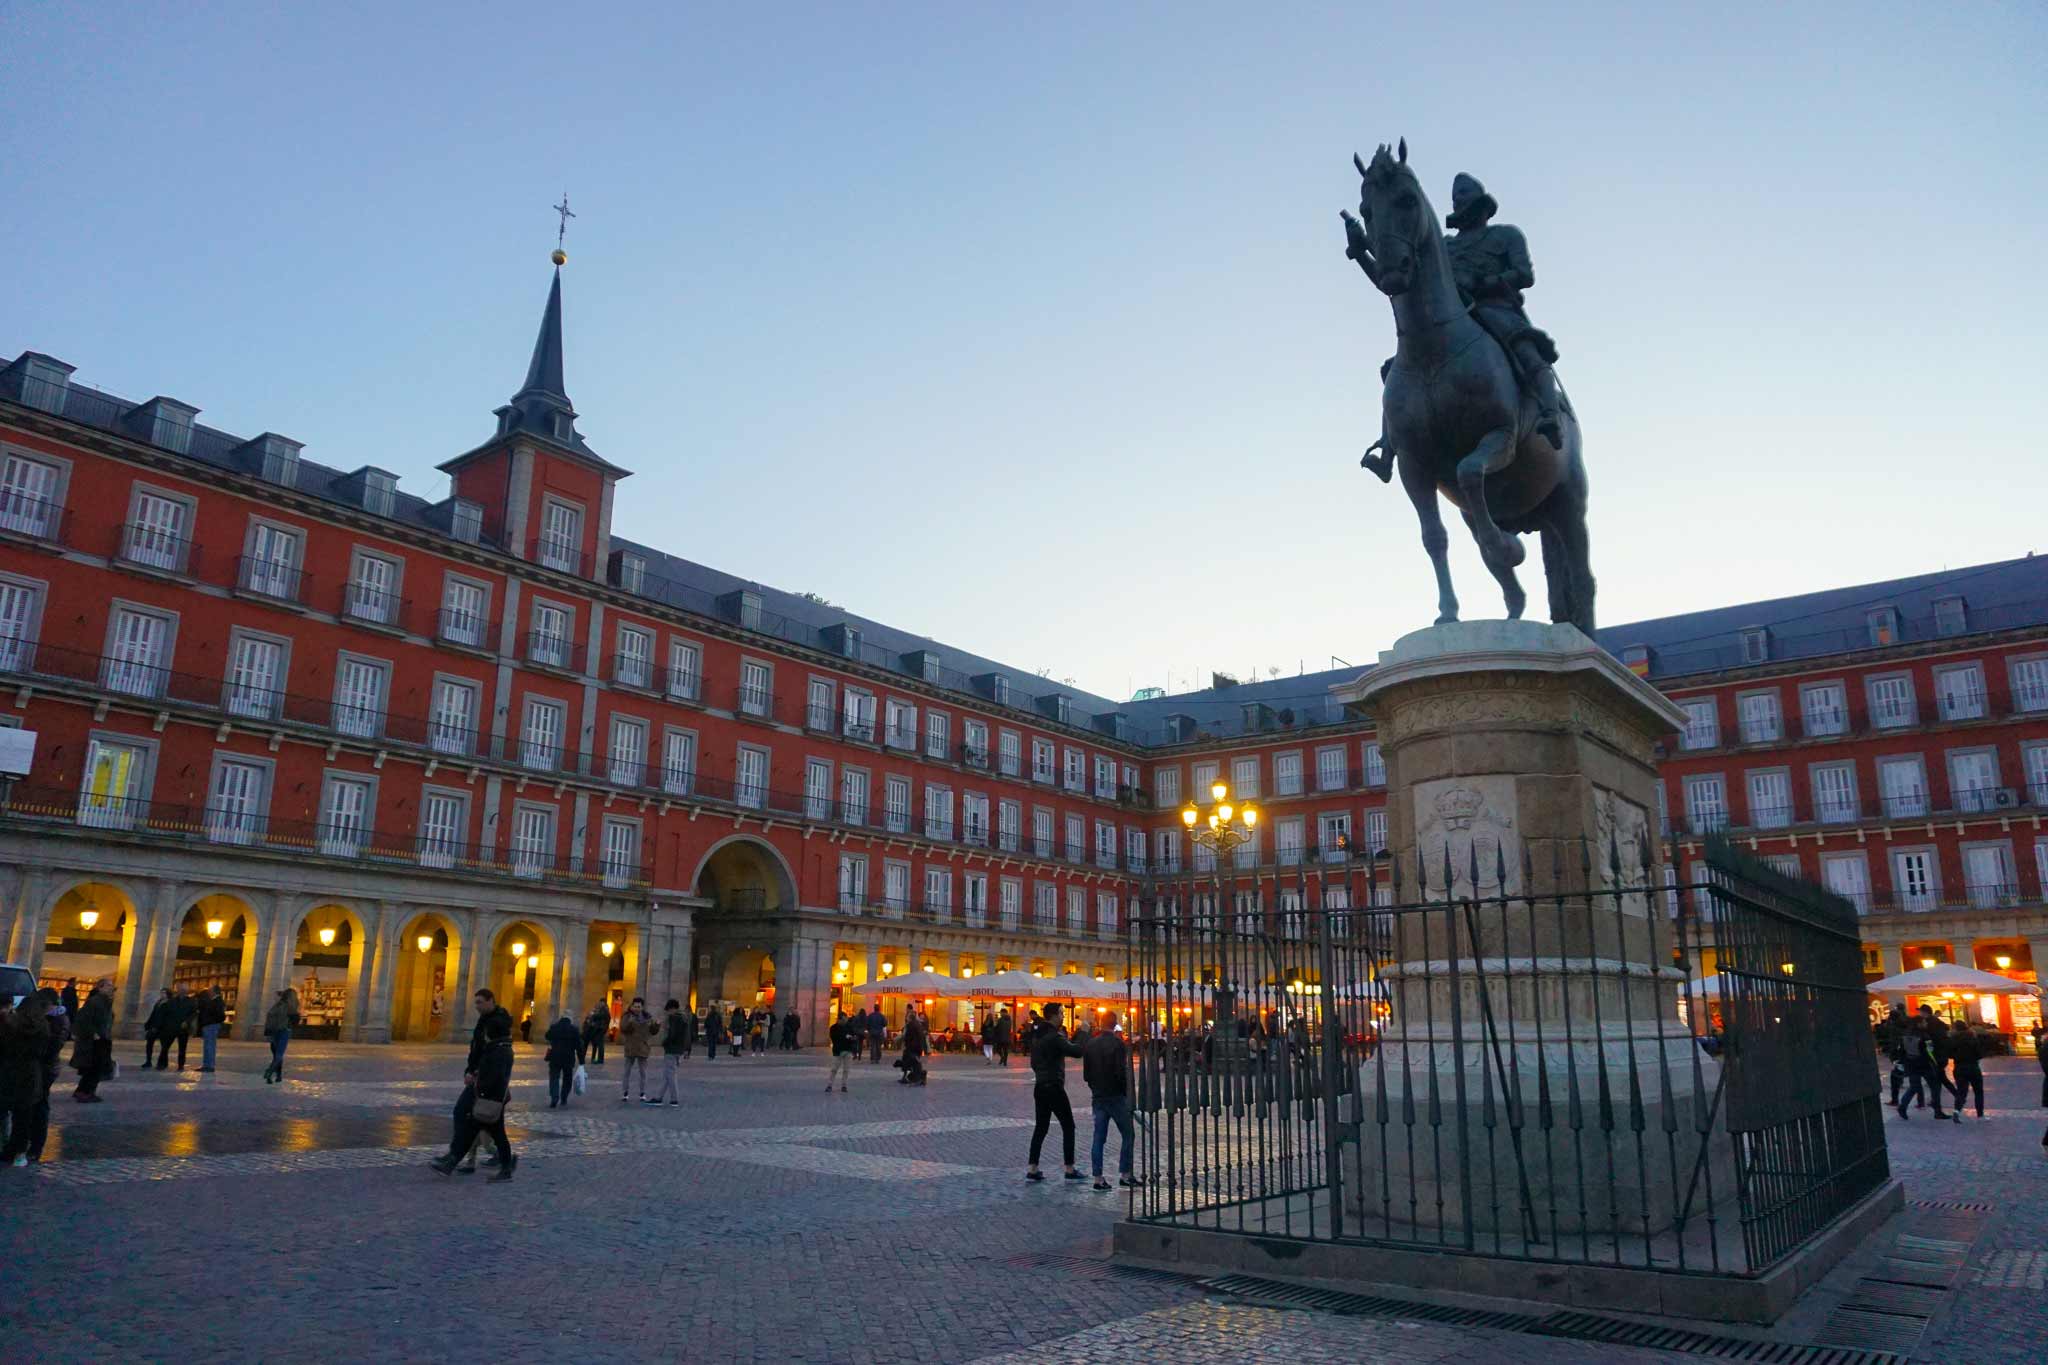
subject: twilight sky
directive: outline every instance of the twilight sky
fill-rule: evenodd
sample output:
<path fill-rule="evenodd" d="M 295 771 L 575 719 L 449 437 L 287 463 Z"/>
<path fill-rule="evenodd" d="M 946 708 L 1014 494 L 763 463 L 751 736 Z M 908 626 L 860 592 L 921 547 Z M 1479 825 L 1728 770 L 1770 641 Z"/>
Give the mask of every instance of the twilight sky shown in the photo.
<path fill-rule="evenodd" d="M 1356 467 L 1378 426 L 1378 364 L 1394 345 L 1388 304 L 1344 258 L 1338 212 L 1357 198 L 1349 154 L 1402 135 L 1440 213 L 1456 170 L 1478 173 L 1530 240 L 1538 278 L 1529 309 L 1562 346 L 1560 373 L 1585 423 L 1601 621 L 1611 623 L 2047 550 L 2048 242 L 2048 10 L 2033 4 L 1577 5 L 1563 19 L 1530 6 L 954 5 L 574 6 L 58 6 L 2 0 L 0 354 L 46 350 L 113 393 L 181 397 L 229 432 L 282 431 L 328 465 L 391 467 L 415 493 L 444 494 L 436 463 L 479 442 L 524 373 L 563 189 L 574 207 L 565 284 L 569 389 L 592 447 L 631 470 L 616 511 L 620 533 L 1102 692 L 1359 661 L 1433 617 L 1434 593 L 1407 500 Z M 1501 614 L 1498 592 L 1454 523 L 1453 564 L 1468 618 Z M 1531 542 L 1532 615 L 1544 600 Z"/>

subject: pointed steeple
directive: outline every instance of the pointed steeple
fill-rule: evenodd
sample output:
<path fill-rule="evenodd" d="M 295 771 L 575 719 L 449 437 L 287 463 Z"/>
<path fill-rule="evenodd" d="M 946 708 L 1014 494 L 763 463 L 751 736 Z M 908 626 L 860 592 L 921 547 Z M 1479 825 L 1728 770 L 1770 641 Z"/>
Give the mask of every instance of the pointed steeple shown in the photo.
<path fill-rule="evenodd" d="M 563 406 L 568 406 L 563 375 L 563 348 L 561 318 L 561 266 L 557 264 L 524 385 L 513 401 L 517 403 L 530 396 L 557 398 Z"/>

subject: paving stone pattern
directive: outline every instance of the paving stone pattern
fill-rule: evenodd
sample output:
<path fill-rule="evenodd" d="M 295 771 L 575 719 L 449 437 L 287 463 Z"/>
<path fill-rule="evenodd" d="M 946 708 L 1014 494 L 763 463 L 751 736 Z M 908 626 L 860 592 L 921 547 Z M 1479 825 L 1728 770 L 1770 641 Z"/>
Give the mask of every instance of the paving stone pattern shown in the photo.
<path fill-rule="evenodd" d="M 1478 1329 L 1251 1307 L 1206 1296 L 1190 1279 L 1110 1273 L 1100 1263 L 1122 1199 L 1055 1178 L 1036 1186 L 1020 1179 L 1030 1120 L 1029 1072 L 981 1067 L 978 1058 L 940 1059 L 929 1088 L 898 1087 L 888 1067 L 857 1067 L 850 1094 L 823 1093 L 824 1058 L 812 1055 L 688 1064 L 681 1107 L 619 1103 L 616 1057 L 568 1109 L 550 1111 L 538 1055 L 522 1051 L 511 1116 L 521 1160 L 513 1182 L 433 1175 L 424 1162 L 443 1148 L 462 1061 L 460 1049 L 294 1044 L 284 1085 L 262 1084 L 263 1048 L 225 1044 L 218 1074 L 126 1072 L 99 1106 L 74 1106 L 60 1089 L 50 1161 L 0 1173 L 0 1362 L 194 1357 L 360 1361 L 484 1355 L 521 1362 L 579 1353 L 713 1362 L 1234 1361 L 1648 1361 L 1662 1354 Z M 1894 1124 L 1895 1160 L 1915 1199 L 1993 1201 L 1961 1292 L 1968 1304 L 1929 1325 L 1926 1358 L 2047 1358 L 2048 1173 L 2031 1062 L 1995 1064 L 1989 1122 Z M 1088 1109 L 1076 1077 L 1072 1088 L 1086 1162 Z"/>

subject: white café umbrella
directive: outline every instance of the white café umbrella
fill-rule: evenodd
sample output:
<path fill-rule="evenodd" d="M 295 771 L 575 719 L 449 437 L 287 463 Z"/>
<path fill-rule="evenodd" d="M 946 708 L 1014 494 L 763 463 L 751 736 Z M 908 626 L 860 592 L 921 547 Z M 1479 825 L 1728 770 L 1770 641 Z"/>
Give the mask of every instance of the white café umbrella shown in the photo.
<path fill-rule="evenodd" d="M 1917 969 L 1870 983 L 1867 988 L 1871 993 L 1894 995 L 1938 995 L 1943 992 L 1972 992 L 1980 994 L 2027 995 L 2040 996 L 2042 992 L 2039 986 L 1996 974 L 1954 964 L 1938 964 L 1934 966 Z"/>
<path fill-rule="evenodd" d="M 1013 969 L 969 978 L 963 984 L 971 995 L 1006 1000 L 1036 998 L 1043 983 L 1042 979 L 1033 977 L 1029 972 Z"/>
<path fill-rule="evenodd" d="M 917 997 L 957 998 L 964 994 L 966 982 L 934 972 L 919 970 L 895 976 L 883 977 L 854 988 L 855 993 L 867 996 L 902 995 Z"/>

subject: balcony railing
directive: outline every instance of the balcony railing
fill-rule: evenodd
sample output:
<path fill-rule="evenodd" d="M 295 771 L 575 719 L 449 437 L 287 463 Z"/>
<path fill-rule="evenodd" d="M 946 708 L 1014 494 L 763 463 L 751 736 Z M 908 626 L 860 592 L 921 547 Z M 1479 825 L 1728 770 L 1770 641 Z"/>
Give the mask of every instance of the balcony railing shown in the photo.
<path fill-rule="evenodd" d="M 312 581 L 312 575 L 306 571 L 283 561 L 259 556 L 241 556 L 236 562 L 235 587 L 243 592 L 292 604 L 303 604 Z"/>
<path fill-rule="evenodd" d="M 63 788 L 16 784 L 0 803 L 0 819 L 53 826 L 75 825 L 126 833 L 160 843 L 199 847 L 222 844 L 302 857 L 318 857 L 359 864 L 366 862 L 495 876 L 530 875 L 580 882 L 602 880 L 606 868 L 578 869 L 572 856 L 556 852 L 511 851 L 404 830 L 372 829 L 353 823 L 285 819 L 237 806 L 179 804 L 136 797 L 96 798 Z M 645 863 L 629 869 L 612 866 L 614 876 L 624 871 L 632 885 L 649 885 L 652 871 Z"/>
<path fill-rule="evenodd" d="M 581 673 L 585 646 L 565 635 L 548 632 L 529 632 L 521 638 L 518 653 L 528 664 L 571 673 Z"/>
<path fill-rule="evenodd" d="M 357 622 L 403 629 L 411 612 L 411 602 L 391 592 L 352 581 L 344 586 L 342 615 Z"/>
<path fill-rule="evenodd" d="M 806 706 L 805 719 L 805 728 L 814 732 L 831 733 L 836 729 L 836 711 L 829 705 L 810 704 Z"/>
<path fill-rule="evenodd" d="M 481 613 L 443 607 L 436 612 L 436 637 L 443 642 L 471 648 L 490 649 L 496 632 L 494 623 Z"/>
<path fill-rule="evenodd" d="M 651 660 L 645 655 L 624 651 L 616 651 L 612 659 L 612 680 L 619 685 L 641 689 L 649 689 L 653 683 L 655 670 Z"/>
<path fill-rule="evenodd" d="M 140 523 L 125 523 L 118 529 L 115 556 L 117 562 L 179 575 L 197 573 L 198 551 L 193 541 L 160 528 Z"/>
<path fill-rule="evenodd" d="M 845 716 L 842 725 L 842 733 L 846 738 L 865 743 L 875 743 L 876 731 L 875 723 L 871 717 Z"/>
<path fill-rule="evenodd" d="M 697 702 L 701 695 L 702 678 L 700 670 L 665 667 L 657 671 L 655 689 L 672 699 Z"/>
<path fill-rule="evenodd" d="M 64 508 L 55 501 L 29 495 L 17 489 L 0 488 L 0 533 L 52 544 L 62 544 L 68 519 Z"/>
<path fill-rule="evenodd" d="M 735 710 L 740 715 L 763 719 L 772 719 L 775 711 L 775 693 L 767 687 L 743 682 L 737 685 L 735 692 Z"/>

